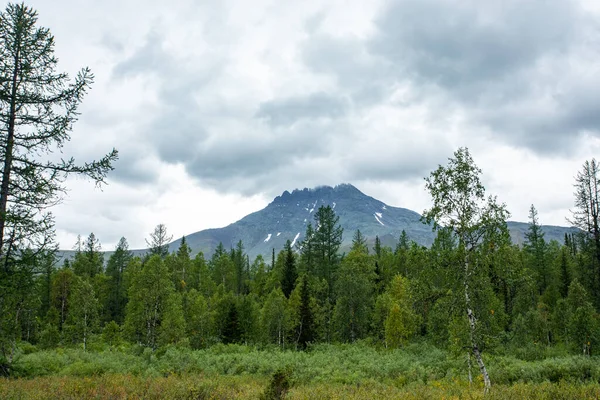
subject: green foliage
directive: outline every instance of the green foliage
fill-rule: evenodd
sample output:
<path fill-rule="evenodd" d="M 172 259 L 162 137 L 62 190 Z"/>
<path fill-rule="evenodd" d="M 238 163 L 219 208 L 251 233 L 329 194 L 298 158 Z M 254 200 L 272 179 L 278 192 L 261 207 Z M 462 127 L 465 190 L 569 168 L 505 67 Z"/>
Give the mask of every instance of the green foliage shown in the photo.
<path fill-rule="evenodd" d="M 341 262 L 337 276 L 335 290 L 337 300 L 333 312 L 333 318 L 337 339 L 344 342 L 353 342 L 366 336 L 368 330 L 373 302 L 374 282 L 375 276 L 372 260 L 367 253 L 365 246 L 359 246 L 351 251 Z"/>
<path fill-rule="evenodd" d="M 407 344 L 408 339 L 415 333 L 419 323 L 419 319 L 413 310 L 412 305 L 412 300 L 409 291 L 409 284 L 408 280 L 400 275 L 397 275 L 393 280 L 389 288 L 387 293 L 389 297 L 389 309 L 387 317 L 385 321 L 385 338 L 387 346 L 391 348 L 397 348 Z"/>
<path fill-rule="evenodd" d="M 291 246 L 291 242 L 288 240 L 285 245 L 284 249 L 285 253 L 285 258 L 284 267 L 282 273 L 281 288 L 285 296 L 288 298 L 292 292 L 295 286 L 297 277 L 296 258 L 294 254 L 293 250 Z"/>
<path fill-rule="evenodd" d="M 107 263 L 106 272 L 107 276 L 110 277 L 109 290 L 106 307 L 107 313 L 107 319 L 119 323 L 123 323 L 125 314 L 125 308 L 127 301 L 127 288 L 125 285 L 125 273 L 128 265 L 131 261 L 133 257 L 126 240 L 123 236 L 119 241 L 114 252 L 109 259 Z"/>
<path fill-rule="evenodd" d="M 132 340 L 150 347 L 155 348 L 161 344 L 176 342 L 182 338 L 185 330 L 181 298 L 175 291 L 174 286 L 164 262 L 158 254 L 151 257 L 133 277 L 129 291 L 129 301 L 127 305 L 125 321 L 125 331 L 128 337 Z"/>
<path fill-rule="evenodd" d="M 186 324 L 186 335 L 189 339 L 191 347 L 194 349 L 204 348 L 210 344 L 214 336 L 214 330 L 213 313 L 209 310 L 208 303 L 202 294 L 194 289 L 192 289 L 185 294 L 185 302 L 184 313 Z"/>
<path fill-rule="evenodd" d="M 70 300 L 71 305 L 66 329 L 70 331 L 71 335 L 71 339 L 79 342 L 83 342 L 83 349 L 86 350 L 88 341 L 90 336 L 94 331 L 98 324 L 98 314 L 99 304 L 91 284 L 85 279 L 77 278 Z"/>
<path fill-rule="evenodd" d="M 290 380 L 291 372 L 289 369 L 278 369 L 273 375 L 265 391 L 260 398 L 262 400 L 279 400 L 285 398 L 287 393 L 291 386 Z"/>
<path fill-rule="evenodd" d="M 290 312 L 287 300 L 284 295 L 281 289 L 274 289 L 268 296 L 264 304 L 261 315 L 261 325 L 263 329 L 263 337 L 266 342 L 276 344 L 282 348 L 285 347 L 287 333 L 290 328 Z"/>
<path fill-rule="evenodd" d="M 107 344 L 112 347 L 119 345 L 122 341 L 121 327 L 114 321 L 111 321 L 105 325 L 102 334 L 102 340 Z"/>

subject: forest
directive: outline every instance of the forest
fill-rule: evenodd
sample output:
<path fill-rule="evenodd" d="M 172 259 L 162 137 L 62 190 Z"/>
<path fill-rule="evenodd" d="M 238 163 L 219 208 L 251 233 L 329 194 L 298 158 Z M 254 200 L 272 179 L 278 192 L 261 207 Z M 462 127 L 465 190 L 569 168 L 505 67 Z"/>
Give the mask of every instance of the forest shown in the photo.
<path fill-rule="evenodd" d="M 353 232 L 353 246 L 347 254 L 338 253 L 343 233 L 332 207 L 320 207 L 301 242 L 272 253 L 270 259 L 259 256 L 250 261 L 241 242 L 227 250 L 221 243 L 208 259 L 200 252 L 193 257 L 184 239 L 176 252 L 168 253 L 169 236 L 165 225 L 158 225 L 148 238 L 149 250 L 143 257 L 134 257 L 123 237 L 105 265 L 98 239 L 92 234 L 77 243 L 75 256 L 59 266 L 52 252 L 44 254 L 20 271 L 20 292 L 14 293 L 12 309 L 4 308 L 2 345 L 5 375 L 28 377 L 50 375 L 103 375 L 112 371 L 139 376 L 204 371 L 227 376 L 282 371 L 306 382 L 329 378 L 342 383 L 399 376 L 420 382 L 451 377 L 486 387 L 485 379 L 504 384 L 573 381 L 583 383 L 598 382 L 600 371 L 596 355 L 600 337 L 598 239 L 596 211 L 577 198 L 574 219 L 592 223 L 578 234 L 566 235 L 563 243 L 546 242 L 533 205 L 530 210 L 529 228 L 523 246 L 512 244 L 506 228 L 504 206 L 484 197 L 477 170 L 467 149 L 459 149 L 446 167 L 441 166 L 426 180 L 435 204 L 423 217 L 436 219 L 437 238 L 430 248 L 418 245 L 403 233 L 394 249 L 380 245 L 378 237 L 371 249 L 360 231 Z M 586 161 L 576 183 L 578 197 L 598 194 L 587 192 L 591 178 L 597 179 L 597 163 Z M 453 210 L 443 203 L 450 199 L 462 207 Z M 341 364 L 328 371 L 327 363 L 334 361 Z M 492 361 L 488 375 L 487 360 Z"/>
<path fill-rule="evenodd" d="M 2 164 L 0 195 L 0 398 L 437 398 L 445 397 L 536 398 L 597 398 L 600 394 L 600 216 L 598 163 L 594 160 L 585 161 L 576 175 L 571 223 L 580 233 L 565 235 L 563 242 L 546 241 L 535 206 L 531 205 L 525 243 L 512 243 L 505 223 L 510 215 L 504 203 L 486 194 L 481 173 L 467 148 L 458 148 L 445 166 L 439 165 L 424 181 L 433 205 L 421 217 L 438 235 L 430 247 L 420 246 L 403 232 L 394 248 L 382 246 L 378 237 L 366 239 L 360 231 L 344 232 L 332 206 L 318 208 L 301 241 L 250 260 L 241 240 L 232 249 L 220 244 L 213 254 L 193 254 L 184 237 L 177 252 L 169 252 L 170 234 L 162 223 L 149 234 L 147 253 L 136 257 L 123 237 L 107 260 L 94 233 L 77 240 L 74 257 L 60 257 L 55 241 L 54 220 L 48 209 L 59 202 L 69 175 L 83 176 L 102 186 L 119 154 L 114 149 L 98 160 L 79 164 L 72 159 L 42 162 L 39 158 L 64 145 L 79 114 L 77 109 L 94 78 L 85 67 L 71 83 L 66 74 L 57 73 L 50 30 L 37 27 L 37 13 L 27 6 L 10 4 L 0 16 L 0 149 Z M 343 235 L 353 235 L 352 247 L 347 253 L 339 251 Z"/>

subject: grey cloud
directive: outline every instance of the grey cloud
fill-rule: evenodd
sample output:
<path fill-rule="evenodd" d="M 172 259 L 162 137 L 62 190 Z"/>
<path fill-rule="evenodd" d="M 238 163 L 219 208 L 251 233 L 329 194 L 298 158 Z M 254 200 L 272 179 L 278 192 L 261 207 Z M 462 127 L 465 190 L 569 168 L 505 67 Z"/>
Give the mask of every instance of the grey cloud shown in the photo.
<path fill-rule="evenodd" d="M 334 96 L 321 92 L 317 93 L 313 93 L 309 95 L 272 100 L 261 104 L 257 113 L 257 117 L 266 119 L 272 126 L 286 125 L 290 125 L 301 119 L 334 118 L 338 118 L 344 115 L 348 112 L 348 104 L 344 99 L 338 96 Z"/>
<path fill-rule="evenodd" d="M 122 78 L 135 75 L 146 72 L 154 72 L 167 75 L 170 71 L 169 59 L 162 47 L 162 42 L 160 33 L 155 30 L 151 30 L 148 34 L 144 45 L 138 49 L 129 57 L 115 66 L 112 71 L 115 78 Z"/>
<path fill-rule="evenodd" d="M 360 180 L 372 180 L 393 182 L 396 181 L 406 181 L 427 176 L 435 165 L 444 163 L 453 149 L 449 144 L 442 140 L 434 147 L 426 148 L 426 146 L 412 146 L 405 148 L 394 148 L 386 150 L 387 143 L 382 143 L 382 152 L 356 152 L 350 157 L 346 159 L 345 179 Z"/>
<path fill-rule="evenodd" d="M 459 3 L 434 0 L 401 0 L 392 2 L 377 21 L 380 33 L 370 44 L 370 51 L 383 56 L 396 64 L 406 65 L 412 76 L 429 82 L 433 81 L 444 87 L 454 90 L 467 89 L 467 94 L 472 94 L 470 88 L 498 79 L 502 79 L 522 69 L 527 68 L 539 58 L 550 52 L 559 53 L 567 48 L 575 34 L 574 23 L 576 19 L 575 9 L 570 1 L 557 1 L 535 0 L 524 2 L 515 0 L 498 3 L 491 2 L 469 1 Z"/>
<path fill-rule="evenodd" d="M 440 0 L 396 0 L 388 3 L 375 21 L 377 33 L 368 40 L 336 38 L 319 33 L 312 23 L 308 32 L 312 35 L 303 48 L 305 62 L 314 72 L 329 74 L 337 79 L 340 92 L 348 94 L 354 104 L 368 105 L 380 103 L 388 99 L 396 85 L 408 84 L 415 89 L 407 103 L 396 103 L 399 107 L 416 103 L 432 107 L 431 99 L 442 99 L 432 106 L 460 109 L 472 132 L 491 132 L 497 139 L 514 145 L 527 147 L 539 153 L 568 154 L 573 147 L 574 139 L 581 137 L 583 132 L 599 135 L 600 110 L 596 101 L 600 80 L 593 75 L 586 80 L 575 72 L 583 65 L 593 69 L 598 62 L 598 22 L 586 17 L 576 1 L 548 1 L 544 0 L 495 2 L 468 1 L 459 3 Z"/>
<path fill-rule="evenodd" d="M 134 146 L 130 147 L 119 147 L 119 158 L 114 165 L 114 170 L 110 173 L 109 178 L 132 185 L 147 184 L 155 182 L 158 177 L 158 166 L 154 164 L 149 157 L 148 150 L 144 148 L 146 146 Z"/>
<path fill-rule="evenodd" d="M 381 101 L 390 88 L 389 77 L 398 72 L 393 70 L 396 66 L 382 58 L 369 52 L 364 43 L 355 38 L 335 38 L 328 35 L 315 32 L 305 44 L 302 50 L 303 61 L 315 72 L 322 74 L 330 75 L 335 77 L 340 91 L 348 94 L 354 104 L 358 106 L 369 106 Z"/>
<path fill-rule="evenodd" d="M 194 158 L 185 163 L 188 172 L 202 182 L 206 183 L 223 192 L 231 192 L 240 191 L 246 194 L 253 194 L 265 190 L 270 185 L 276 185 L 287 178 L 285 170 L 296 163 L 327 155 L 331 150 L 330 140 L 335 137 L 336 127 L 330 122 L 317 122 L 305 121 L 288 128 L 279 128 L 270 133 L 263 131 L 257 134 L 245 134 L 233 135 L 215 140 L 208 140 L 201 145 Z M 265 182 L 265 177 L 269 177 L 272 182 Z"/>

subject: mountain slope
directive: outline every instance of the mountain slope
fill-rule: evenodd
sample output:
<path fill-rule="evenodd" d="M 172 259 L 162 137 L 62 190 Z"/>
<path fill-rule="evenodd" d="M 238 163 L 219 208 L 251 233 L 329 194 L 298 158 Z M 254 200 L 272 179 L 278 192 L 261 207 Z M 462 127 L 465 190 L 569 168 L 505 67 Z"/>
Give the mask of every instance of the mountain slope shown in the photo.
<path fill-rule="evenodd" d="M 324 186 L 311 189 L 295 190 L 291 192 L 285 191 L 281 196 L 277 196 L 267 207 L 223 228 L 205 230 L 186 236 L 186 240 L 194 252 L 202 251 L 207 256 L 211 254 L 220 241 L 228 249 L 235 246 L 238 241 L 242 240 L 246 251 L 251 259 L 260 253 L 269 259 L 273 247 L 277 252 L 282 248 L 287 240 L 297 243 L 302 240 L 308 223 L 314 224 L 314 215 L 320 206 L 331 206 L 339 217 L 339 221 L 344 230 L 342 249 L 347 249 L 351 243 L 353 234 L 358 229 L 372 242 L 377 234 L 384 245 L 394 246 L 404 229 L 410 240 L 414 240 L 419 244 L 428 246 L 432 243 L 435 236 L 430 227 L 420 222 L 420 215 L 413 211 L 388 205 L 361 192 L 351 184 L 342 184 L 334 187 Z M 572 232 L 574 228 L 543 226 L 547 240 L 555 239 L 562 242 L 565 232 Z M 517 222 L 508 222 L 514 243 L 522 243 L 528 224 Z M 176 250 L 180 243 L 180 239 L 170 244 L 171 251 Z"/>

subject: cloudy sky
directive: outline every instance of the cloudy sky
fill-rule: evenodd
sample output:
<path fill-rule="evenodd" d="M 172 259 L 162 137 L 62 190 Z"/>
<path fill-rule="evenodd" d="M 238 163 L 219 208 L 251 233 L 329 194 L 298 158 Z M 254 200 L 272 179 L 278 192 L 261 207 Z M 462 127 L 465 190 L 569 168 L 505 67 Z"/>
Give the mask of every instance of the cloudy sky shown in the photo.
<path fill-rule="evenodd" d="M 536 204 L 542 223 L 564 225 L 573 201 L 573 178 L 583 161 L 600 155 L 600 8 L 597 1 L 541 0 L 482 1 L 478 0 L 317 0 L 295 1 L 265 0 L 28 0 L 39 12 L 39 23 L 54 32 L 60 68 L 73 74 L 86 65 L 95 73 L 95 84 L 81 107 L 82 115 L 64 152 L 82 161 L 97 158 L 116 146 L 121 157 L 102 191 L 86 180 L 69 179 L 69 196 L 54 210 L 61 248 L 71 248 L 77 236 L 94 232 L 108 250 L 124 235 L 132 247 L 141 247 L 155 224 L 164 223 L 175 237 L 207 228 L 223 226 L 263 207 L 284 190 L 348 182 L 388 204 L 421 211 L 429 205 L 422 180 L 460 146 L 467 146 L 484 174 L 485 188 L 507 204 L 514 220 L 526 221 L 529 205 Z"/>

